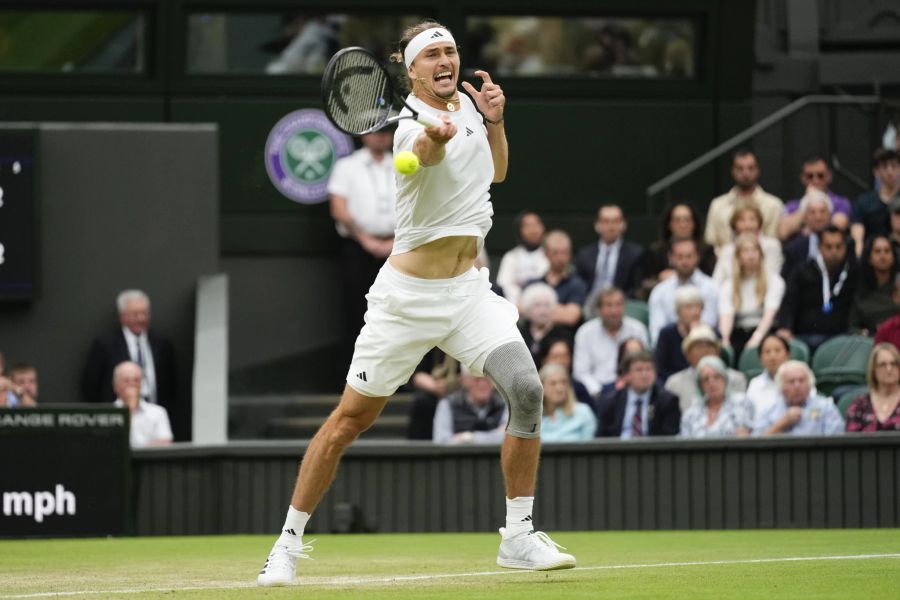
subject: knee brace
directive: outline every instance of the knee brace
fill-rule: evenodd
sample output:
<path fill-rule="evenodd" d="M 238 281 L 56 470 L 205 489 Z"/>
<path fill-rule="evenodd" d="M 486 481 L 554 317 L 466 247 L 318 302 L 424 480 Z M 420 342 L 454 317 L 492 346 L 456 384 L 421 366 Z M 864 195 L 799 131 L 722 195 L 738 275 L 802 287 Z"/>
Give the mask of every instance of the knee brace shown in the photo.
<path fill-rule="evenodd" d="M 496 349 L 489 354 L 484 365 L 484 372 L 492 381 L 495 387 L 508 404 L 509 418 L 506 431 L 512 436 L 524 438 L 540 438 L 543 400 L 543 388 L 531 355 L 523 342 L 511 342 Z"/>

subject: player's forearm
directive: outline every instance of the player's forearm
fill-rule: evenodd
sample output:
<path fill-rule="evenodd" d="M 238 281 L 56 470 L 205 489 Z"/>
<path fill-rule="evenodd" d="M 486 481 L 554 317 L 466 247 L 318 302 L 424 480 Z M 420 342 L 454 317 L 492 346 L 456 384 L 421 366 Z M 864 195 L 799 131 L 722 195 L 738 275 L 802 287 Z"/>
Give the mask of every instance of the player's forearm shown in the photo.
<path fill-rule="evenodd" d="M 504 181 L 506 177 L 508 169 L 508 145 L 503 122 L 495 124 L 486 123 L 488 139 L 492 154 L 494 169 L 494 175 L 493 182 L 498 183 Z"/>
<path fill-rule="evenodd" d="M 437 142 L 429 137 L 423 132 L 416 139 L 413 146 L 413 151 L 418 157 L 421 165 L 426 167 L 430 166 L 434 166 L 442 162 L 446 154 L 446 143 Z"/>

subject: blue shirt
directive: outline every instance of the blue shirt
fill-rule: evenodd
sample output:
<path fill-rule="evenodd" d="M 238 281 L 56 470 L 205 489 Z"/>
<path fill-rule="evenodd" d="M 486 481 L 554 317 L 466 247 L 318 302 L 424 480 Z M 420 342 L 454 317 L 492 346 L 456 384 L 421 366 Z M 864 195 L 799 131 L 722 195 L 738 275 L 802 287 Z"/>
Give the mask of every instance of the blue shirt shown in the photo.
<path fill-rule="evenodd" d="M 546 275 L 541 278 L 530 280 L 523 288 L 533 283 L 539 282 L 546 283 L 552 286 L 557 294 L 559 304 L 576 304 L 579 306 L 583 306 L 587 296 L 587 286 L 577 274 L 571 273 L 568 276 L 560 280 L 556 286 L 549 284 Z"/>
<path fill-rule="evenodd" d="M 627 397 L 627 402 L 622 423 L 622 428 L 620 436 L 621 439 L 632 439 L 632 424 L 637 407 L 638 400 L 641 400 L 641 428 L 643 437 L 648 434 L 648 405 L 652 390 L 647 390 L 643 394 L 639 395 L 630 388 L 628 388 Z"/>
<path fill-rule="evenodd" d="M 782 432 L 793 435 L 830 435 L 843 433 L 845 428 L 844 421 L 839 411 L 832 400 L 813 393 L 804 402 L 802 418 L 789 430 Z M 762 411 L 755 419 L 753 430 L 754 435 L 762 435 L 786 414 L 788 407 L 780 393 L 778 399 L 770 406 Z"/>
<path fill-rule="evenodd" d="M 594 439 L 597 427 L 597 420 L 592 410 L 587 404 L 577 403 L 571 416 L 566 416 L 562 408 L 558 408 L 555 412 L 552 419 L 545 415 L 542 420 L 541 438 L 542 442 L 573 442 Z"/>

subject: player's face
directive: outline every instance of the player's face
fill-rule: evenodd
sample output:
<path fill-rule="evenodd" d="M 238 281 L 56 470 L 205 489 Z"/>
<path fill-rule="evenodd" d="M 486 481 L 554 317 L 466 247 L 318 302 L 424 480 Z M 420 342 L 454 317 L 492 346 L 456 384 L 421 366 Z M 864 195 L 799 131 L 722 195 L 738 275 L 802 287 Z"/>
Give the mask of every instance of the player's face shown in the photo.
<path fill-rule="evenodd" d="M 120 322 L 133 333 L 138 336 L 148 329 L 150 318 L 150 309 L 148 303 L 140 299 L 131 299 L 126 304 L 124 309 L 120 314 Z"/>
<path fill-rule="evenodd" d="M 426 47 L 419 53 L 410 66 L 409 73 L 415 83 L 426 88 L 441 98 L 451 98 L 456 94 L 460 63 L 459 56 L 455 46 L 449 43 L 437 42 Z"/>

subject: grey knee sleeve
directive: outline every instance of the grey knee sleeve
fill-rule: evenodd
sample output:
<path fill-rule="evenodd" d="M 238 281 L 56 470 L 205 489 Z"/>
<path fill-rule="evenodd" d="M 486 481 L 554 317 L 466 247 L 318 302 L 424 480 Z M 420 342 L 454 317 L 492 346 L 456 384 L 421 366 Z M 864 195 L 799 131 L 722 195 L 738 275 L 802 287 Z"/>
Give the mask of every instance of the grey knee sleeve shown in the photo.
<path fill-rule="evenodd" d="M 540 438 L 543 396 L 543 388 L 531 355 L 523 342 L 512 342 L 499 347 L 489 354 L 484 365 L 484 372 L 491 380 L 508 405 L 509 416 L 506 432 L 513 436 L 524 438 Z"/>

